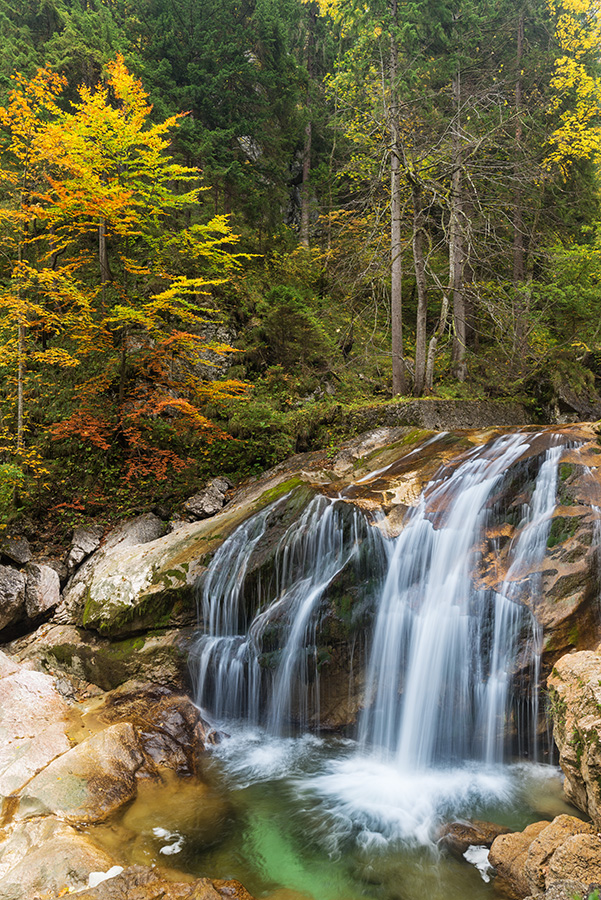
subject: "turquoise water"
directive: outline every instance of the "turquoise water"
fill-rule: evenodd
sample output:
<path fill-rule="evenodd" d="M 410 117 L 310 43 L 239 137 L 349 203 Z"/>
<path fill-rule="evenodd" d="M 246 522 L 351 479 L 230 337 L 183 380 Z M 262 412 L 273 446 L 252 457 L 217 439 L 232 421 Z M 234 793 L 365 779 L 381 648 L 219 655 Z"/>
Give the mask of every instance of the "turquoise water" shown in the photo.
<path fill-rule="evenodd" d="M 494 882 L 485 883 L 474 866 L 447 856 L 436 845 L 436 831 L 442 822 L 476 817 L 521 830 L 527 823 L 572 811 L 561 798 L 561 780 L 557 768 L 524 764 L 485 768 L 481 763 L 446 769 L 401 773 L 394 761 L 360 754 L 352 741 L 312 736 L 274 738 L 256 729 L 233 732 L 208 754 L 201 781 L 179 779 L 165 785 L 144 787 L 122 820 L 121 849 L 130 846 L 129 861 L 152 862 L 196 875 L 240 880 L 255 897 L 276 900 L 424 900 L 476 900 L 496 896 Z"/>

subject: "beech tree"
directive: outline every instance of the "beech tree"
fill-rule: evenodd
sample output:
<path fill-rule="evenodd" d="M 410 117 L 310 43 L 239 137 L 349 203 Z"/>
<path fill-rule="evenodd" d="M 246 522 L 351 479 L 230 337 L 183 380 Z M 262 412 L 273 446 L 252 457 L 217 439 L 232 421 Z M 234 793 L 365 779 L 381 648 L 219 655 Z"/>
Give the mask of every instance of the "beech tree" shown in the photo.
<path fill-rule="evenodd" d="M 197 407 L 208 396 L 229 396 L 242 388 L 237 382 L 207 385 L 194 371 L 207 346 L 200 332 L 211 310 L 210 289 L 240 263 L 241 255 L 231 252 L 236 239 L 223 216 L 204 223 L 184 220 L 181 213 L 196 206 L 201 188 L 197 170 L 175 164 L 168 153 L 169 136 L 181 117 L 175 116 L 157 124 L 150 121 L 151 106 L 140 82 L 127 69 L 121 56 L 108 66 L 107 80 L 92 87 L 80 86 L 77 99 L 65 111 L 55 101 L 64 81 L 43 71 L 30 82 L 18 78 L 9 109 L 0 114 L 14 157 L 24 170 L 13 174 L 14 185 L 29 184 L 17 204 L 14 192 L 7 216 L 16 222 L 13 262 L 17 287 L 10 296 L 18 315 L 32 322 L 65 337 L 72 350 L 68 355 L 60 342 L 44 349 L 45 360 L 73 364 L 85 362 L 78 384 L 78 403 L 73 413 L 54 428 L 55 437 L 75 435 L 107 449 L 115 439 L 124 447 L 137 471 L 165 475 L 166 465 L 183 466 L 176 454 L 153 447 L 148 437 L 149 423 L 163 415 L 176 430 L 182 420 L 208 435 L 213 428 Z M 23 268 L 23 219 L 33 229 L 28 246 L 36 249 L 36 268 Z M 41 306 L 32 306 L 33 288 L 54 298 L 53 318 L 41 319 Z M 43 101 L 31 110 L 27 98 L 41 94 Z M 212 344 L 211 349 L 221 354 L 231 348 Z M 89 252 L 91 238 L 98 246 L 95 255 Z M 27 123 L 19 109 L 30 110 Z M 25 294 L 31 306 L 22 307 Z"/>

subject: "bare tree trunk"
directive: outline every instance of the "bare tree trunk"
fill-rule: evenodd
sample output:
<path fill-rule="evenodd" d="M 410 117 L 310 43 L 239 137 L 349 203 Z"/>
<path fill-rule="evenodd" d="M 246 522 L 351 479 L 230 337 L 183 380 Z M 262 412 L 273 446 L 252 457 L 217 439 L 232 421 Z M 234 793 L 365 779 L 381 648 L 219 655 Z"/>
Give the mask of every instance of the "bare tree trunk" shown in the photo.
<path fill-rule="evenodd" d="M 417 181 L 413 181 L 412 186 L 413 212 L 413 253 L 418 301 L 416 325 L 416 336 L 414 394 L 420 397 L 423 393 L 425 384 L 426 364 L 427 303 L 424 250 L 424 230 L 422 194 L 421 186 Z"/>
<path fill-rule="evenodd" d="M 102 304 L 104 309 L 106 303 L 106 284 L 111 281 L 111 275 L 108 255 L 107 230 L 106 219 L 102 218 L 98 231 L 99 239 L 98 251 L 99 255 L 100 277 L 102 288 Z"/>
<path fill-rule="evenodd" d="M 440 336 L 444 331 L 447 325 L 449 310 L 449 304 L 448 291 L 443 294 L 440 316 L 435 330 L 429 342 L 426 366 L 425 381 L 425 388 L 429 391 L 433 391 L 434 371 L 434 366 L 436 353 L 436 349 Z"/>
<path fill-rule="evenodd" d="M 392 355 L 392 396 L 407 393 L 407 376 L 403 350 L 402 323 L 402 244 L 401 215 L 402 211 L 401 196 L 401 165 L 398 122 L 399 114 L 396 93 L 397 89 L 398 51 L 396 36 L 391 34 L 390 84 L 389 128 L 391 139 L 391 333 Z M 397 21 L 398 0 L 391 0 L 391 10 L 393 21 Z"/>
<path fill-rule="evenodd" d="M 20 309 L 17 337 L 17 420 L 16 451 L 19 456 L 23 447 L 24 421 L 24 388 L 25 366 L 25 327 L 22 320 L 22 314 Z M 21 239 L 18 249 L 18 258 L 19 266 L 23 261 L 23 244 Z M 22 295 L 21 286 L 21 273 L 19 270 L 19 285 L 18 289 L 19 307 L 21 307 L 21 299 Z"/>
<path fill-rule="evenodd" d="M 310 166 L 311 152 L 312 130 L 312 123 L 309 121 L 306 126 L 305 131 L 305 139 L 303 151 L 303 164 L 301 194 L 300 242 L 303 247 L 309 248 L 310 244 Z"/>
<path fill-rule="evenodd" d="M 516 63 L 515 105 L 516 121 L 514 158 L 514 179 L 515 183 L 514 194 L 513 227 L 513 282 L 515 294 L 515 330 L 513 351 L 515 364 L 520 367 L 527 349 L 526 318 L 529 302 L 529 294 L 525 284 L 526 274 L 524 236 L 523 196 L 520 181 L 520 174 L 522 131 L 522 79 L 521 72 L 524 38 L 524 13 L 522 9 L 519 18 L 517 32 Z"/>
<path fill-rule="evenodd" d="M 463 382 L 466 377 L 466 312 L 463 279 L 464 253 L 464 223 L 461 138 L 460 123 L 461 84 L 459 72 L 453 79 L 453 89 L 456 105 L 456 112 L 453 124 L 452 141 L 452 163 L 453 167 L 450 202 L 450 214 L 449 269 L 453 300 L 453 322 L 454 330 L 452 354 L 455 375 L 458 381 Z"/>

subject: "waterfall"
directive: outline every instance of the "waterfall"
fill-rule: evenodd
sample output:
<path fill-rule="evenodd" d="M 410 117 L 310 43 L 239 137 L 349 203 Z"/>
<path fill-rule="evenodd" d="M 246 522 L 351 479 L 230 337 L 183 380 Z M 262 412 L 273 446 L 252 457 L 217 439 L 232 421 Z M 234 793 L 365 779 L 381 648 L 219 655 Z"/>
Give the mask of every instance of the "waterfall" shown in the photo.
<path fill-rule="evenodd" d="M 275 519 L 289 497 L 283 498 L 240 527 L 223 544 L 213 560 L 202 585 L 201 614 L 207 632 L 199 638 L 193 654 L 197 703 L 219 719 L 244 717 L 250 723 L 264 722 L 274 735 L 286 730 L 291 720 L 302 726 L 308 725 L 310 707 L 319 708 L 319 661 L 315 635 L 325 593 L 345 569 L 353 570 L 355 579 L 367 559 L 373 571 L 382 555 L 382 539 L 378 531 L 370 527 L 358 509 L 344 502 L 319 495 L 313 498 L 299 517 L 287 528 L 277 544 L 266 573 L 259 571 L 259 578 L 250 591 L 247 580 L 249 566 L 271 520 Z"/>
<path fill-rule="evenodd" d="M 552 435 L 550 448 L 533 461 L 530 446 L 538 435 L 518 432 L 474 448 L 442 467 L 424 490 L 397 538 L 384 538 L 359 509 L 344 500 L 315 496 L 281 535 L 267 565 L 261 554 L 271 523 L 281 517 L 289 498 L 281 499 L 238 528 L 221 546 L 203 580 L 200 608 L 204 629 L 194 652 L 198 704 L 218 718 L 242 718 L 251 723 L 264 723 L 272 734 L 284 733 L 291 723 L 304 727 L 319 720 L 319 627 L 339 578 L 367 581 L 369 564 L 379 595 L 372 614 L 363 712 L 358 727 L 359 746 L 394 758 L 400 770 L 417 771 L 470 759 L 496 764 L 504 758 L 508 722 L 520 731 L 525 750 L 535 759 L 541 634 L 532 611 L 532 599 L 540 588 L 537 572 L 544 556 L 555 502 L 561 441 Z M 530 502 L 524 503 L 511 546 L 506 549 L 505 576 L 493 586 L 478 576 L 484 542 L 489 528 L 502 522 L 507 511 L 498 506 L 503 486 L 518 478 L 530 482 Z M 516 696 L 514 675 L 518 669 L 526 674 L 520 697 Z"/>

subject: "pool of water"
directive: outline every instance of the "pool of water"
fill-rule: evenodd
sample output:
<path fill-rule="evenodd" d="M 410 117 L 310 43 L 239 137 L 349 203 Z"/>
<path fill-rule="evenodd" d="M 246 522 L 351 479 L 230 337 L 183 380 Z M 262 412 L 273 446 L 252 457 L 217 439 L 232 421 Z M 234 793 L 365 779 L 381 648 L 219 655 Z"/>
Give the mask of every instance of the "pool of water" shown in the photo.
<path fill-rule="evenodd" d="M 526 764 L 486 767 L 479 763 L 438 770 L 402 772 L 393 758 L 361 754 L 353 741 L 309 735 L 276 739 L 257 729 L 235 729 L 207 754 L 201 779 L 165 778 L 163 782 L 141 782 L 137 798 L 119 819 L 95 829 L 96 837 L 125 863 L 155 863 L 194 875 L 240 880 L 254 896 L 276 900 L 422 900 L 466 900 L 498 896 L 493 880 L 486 883 L 475 866 L 446 855 L 436 847 L 436 830 L 447 820 L 478 818 L 521 829 L 531 822 L 574 811 L 562 798 L 560 773 L 555 767 Z"/>

